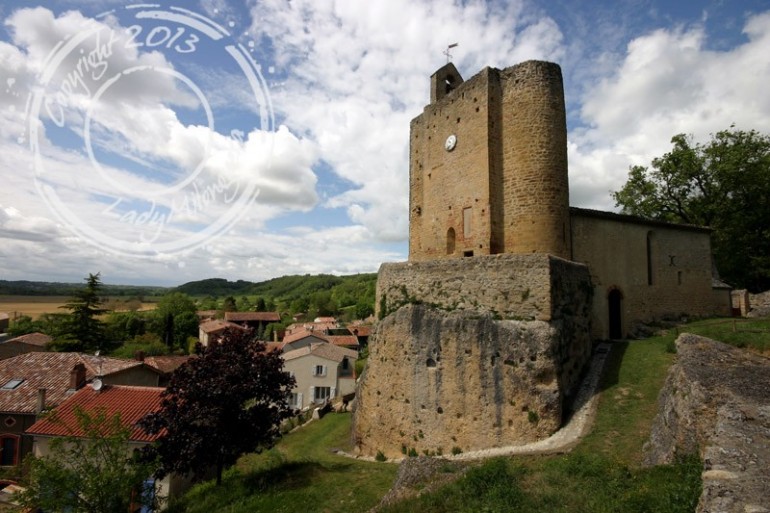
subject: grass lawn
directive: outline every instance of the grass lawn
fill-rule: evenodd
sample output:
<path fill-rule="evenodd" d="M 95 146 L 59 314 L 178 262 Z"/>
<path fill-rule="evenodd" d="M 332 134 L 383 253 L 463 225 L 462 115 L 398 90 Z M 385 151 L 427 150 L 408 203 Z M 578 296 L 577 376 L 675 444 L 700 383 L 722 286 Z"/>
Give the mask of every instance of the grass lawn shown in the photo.
<path fill-rule="evenodd" d="M 344 511 L 349 513 L 366 511 L 376 505 L 392 484 L 397 470 L 397 465 L 359 461 L 331 453 L 333 448 L 351 450 L 349 413 L 337 414 L 332 413 L 284 437 L 278 446 L 261 454 L 252 454 L 242 457 L 236 466 L 225 473 L 222 485 L 218 488 L 213 481 L 196 486 L 184 498 L 183 502 L 172 507 L 169 511 L 246 513 L 263 512 L 294 512 L 307 513 Z"/>
<path fill-rule="evenodd" d="M 672 349 L 673 341 L 679 332 L 689 331 L 739 346 L 765 352 L 770 346 L 770 320 L 741 323 L 734 332 L 732 321 L 718 323 L 712 320 L 693 323 L 645 340 L 613 344 L 603 379 L 597 414 L 592 432 L 570 453 L 565 455 L 499 458 L 475 464 L 463 477 L 430 493 L 392 505 L 382 512 L 529 512 L 598 513 L 611 512 L 690 513 L 694 511 L 701 489 L 701 462 L 696 458 L 689 458 L 669 467 L 641 468 L 642 448 L 648 438 L 657 407 L 657 397 L 674 356 Z M 263 454 L 244 456 L 235 468 L 228 471 L 221 488 L 207 482 L 194 488 L 174 511 L 203 512 L 321 512 L 328 511 L 363 512 L 375 506 L 391 485 L 396 473 L 396 465 L 355 461 L 334 455 L 331 448 L 350 449 L 350 414 L 331 414 L 285 437 L 276 448 Z"/>

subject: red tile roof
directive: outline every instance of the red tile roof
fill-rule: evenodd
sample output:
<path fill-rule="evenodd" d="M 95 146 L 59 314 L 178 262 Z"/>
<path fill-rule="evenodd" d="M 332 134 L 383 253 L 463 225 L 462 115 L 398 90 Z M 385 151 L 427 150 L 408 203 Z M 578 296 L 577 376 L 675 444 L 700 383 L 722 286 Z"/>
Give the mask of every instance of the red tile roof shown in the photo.
<path fill-rule="evenodd" d="M 329 343 L 334 345 L 353 348 L 353 347 L 358 348 L 359 346 L 358 338 L 353 335 L 328 335 L 324 337 Z"/>
<path fill-rule="evenodd" d="M 242 329 L 242 326 L 234 323 L 219 319 L 215 319 L 201 323 L 199 327 L 203 332 L 209 334 L 218 332 L 223 331 L 228 328 Z"/>
<path fill-rule="evenodd" d="M 355 361 L 358 356 L 357 352 L 353 350 L 340 347 L 327 343 L 320 343 L 316 344 L 311 344 L 298 349 L 291 350 L 282 355 L 285 361 L 296 359 L 311 354 L 326 359 L 334 361 L 339 363 L 346 357 Z"/>
<path fill-rule="evenodd" d="M 367 337 L 371 335 L 372 326 L 366 325 L 349 325 L 348 328 L 351 333 L 357 336 Z"/>
<path fill-rule="evenodd" d="M 284 342 L 265 342 L 265 352 L 269 352 L 276 351 L 281 352 L 285 344 Z"/>
<path fill-rule="evenodd" d="M 289 344 L 305 338 L 312 337 L 319 339 L 338 346 L 355 347 L 355 348 L 359 347 L 359 343 L 357 337 L 353 335 L 330 335 L 325 333 L 325 330 L 309 330 L 300 328 L 284 336 L 283 341 L 284 344 Z"/>
<path fill-rule="evenodd" d="M 143 362 L 164 374 L 171 374 L 179 367 L 193 357 L 192 355 L 176 356 L 178 355 L 169 355 L 165 356 L 149 356 L 144 358 Z"/>
<path fill-rule="evenodd" d="M 225 312 L 225 320 L 235 322 L 261 321 L 262 322 L 280 322 L 281 320 L 280 315 L 276 312 Z"/>
<path fill-rule="evenodd" d="M 42 347 L 44 347 L 53 340 L 53 338 L 43 333 L 38 332 L 35 332 L 23 335 L 9 340 L 4 343 L 20 343 Z"/>
<path fill-rule="evenodd" d="M 57 407 L 53 417 L 49 416 L 34 423 L 30 428 L 26 430 L 26 434 L 45 436 L 85 436 L 77 421 L 75 413 L 77 408 L 89 413 L 104 412 L 108 419 L 119 413 L 123 425 L 131 429 L 129 440 L 139 442 L 151 442 L 157 440 L 162 433 L 150 435 L 136 424 L 148 414 L 159 410 L 161 406 L 161 395 L 164 389 L 152 387 L 116 386 L 104 385 L 100 391 L 95 391 L 89 384 L 77 392 Z"/>
<path fill-rule="evenodd" d="M 289 334 L 295 333 L 301 331 L 305 331 L 322 332 L 339 328 L 339 324 L 336 322 L 316 322 L 294 323 L 290 325 L 286 328 L 286 333 Z"/>
<path fill-rule="evenodd" d="M 82 363 L 86 370 L 86 380 L 90 380 L 98 375 L 101 362 L 101 374 L 105 376 L 135 367 L 145 365 L 141 362 L 107 357 L 98 357 L 77 353 L 33 352 L 19 355 L 0 361 L 0 387 L 15 379 L 22 380 L 21 384 L 10 390 L 0 389 L 0 413 L 23 413 L 34 414 L 37 406 L 38 389 L 46 389 L 46 404 L 50 406 L 59 404 L 74 392 L 70 388 L 70 375 L 74 366 Z"/>

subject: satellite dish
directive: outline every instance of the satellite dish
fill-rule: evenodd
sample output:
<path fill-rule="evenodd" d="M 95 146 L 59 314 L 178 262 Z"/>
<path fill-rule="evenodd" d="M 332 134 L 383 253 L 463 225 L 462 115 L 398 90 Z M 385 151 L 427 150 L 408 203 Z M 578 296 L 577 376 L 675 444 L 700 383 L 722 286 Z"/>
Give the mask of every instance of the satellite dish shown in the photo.
<path fill-rule="evenodd" d="M 92 381 L 92 386 L 93 390 L 98 391 L 102 390 L 103 384 L 102 379 L 96 378 Z"/>

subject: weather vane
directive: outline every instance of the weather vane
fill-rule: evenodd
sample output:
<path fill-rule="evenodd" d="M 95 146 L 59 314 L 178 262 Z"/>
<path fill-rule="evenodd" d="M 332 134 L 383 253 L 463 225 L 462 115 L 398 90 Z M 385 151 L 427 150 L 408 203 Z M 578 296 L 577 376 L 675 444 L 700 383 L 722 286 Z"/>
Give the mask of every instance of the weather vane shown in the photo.
<path fill-rule="evenodd" d="M 455 43 L 448 45 L 446 50 L 442 53 L 447 57 L 447 63 L 451 62 L 450 61 L 452 56 L 451 57 L 450 51 L 451 49 L 457 47 L 459 43 Z"/>

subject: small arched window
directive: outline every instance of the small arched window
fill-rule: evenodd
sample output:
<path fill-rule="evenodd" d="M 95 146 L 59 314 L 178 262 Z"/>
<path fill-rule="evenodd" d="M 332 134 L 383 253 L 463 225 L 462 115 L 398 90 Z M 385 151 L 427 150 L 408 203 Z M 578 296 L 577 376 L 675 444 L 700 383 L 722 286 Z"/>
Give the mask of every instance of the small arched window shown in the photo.
<path fill-rule="evenodd" d="M 446 251 L 447 255 L 451 255 L 455 252 L 456 234 L 454 228 L 449 228 L 447 232 Z"/>

